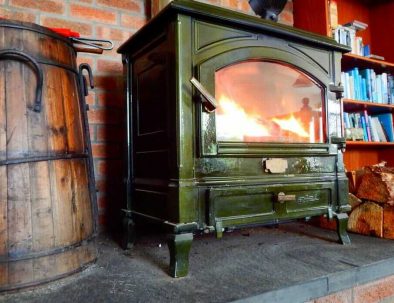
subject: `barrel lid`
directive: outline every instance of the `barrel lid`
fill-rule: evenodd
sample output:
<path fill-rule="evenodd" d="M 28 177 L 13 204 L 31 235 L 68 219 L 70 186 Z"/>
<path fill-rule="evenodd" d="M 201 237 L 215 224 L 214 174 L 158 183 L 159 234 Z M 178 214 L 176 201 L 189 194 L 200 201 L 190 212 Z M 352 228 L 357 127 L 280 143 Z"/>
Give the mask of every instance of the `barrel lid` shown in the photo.
<path fill-rule="evenodd" d="M 50 29 L 46 27 L 33 23 L 21 21 L 0 18 L 0 27 L 5 27 L 19 29 L 24 30 L 28 30 L 52 37 L 52 38 L 57 39 L 72 46 L 72 44 L 70 40 Z"/>

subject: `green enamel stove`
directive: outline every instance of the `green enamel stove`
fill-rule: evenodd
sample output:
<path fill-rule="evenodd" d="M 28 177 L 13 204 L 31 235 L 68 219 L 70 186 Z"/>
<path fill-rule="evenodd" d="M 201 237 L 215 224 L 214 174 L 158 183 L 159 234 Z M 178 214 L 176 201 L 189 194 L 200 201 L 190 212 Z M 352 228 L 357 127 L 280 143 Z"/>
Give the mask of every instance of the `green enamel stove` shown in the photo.
<path fill-rule="evenodd" d="M 337 220 L 339 240 L 344 244 L 350 243 L 346 230 L 348 205 L 348 182 L 344 172 L 343 155 L 345 144 L 342 134 L 341 111 L 340 61 L 343 53 L 349 50 L 331 39 L 241 13 L 193 1 L 175 0 L 119 48 L 118 52 L 122 54 L 126 84 L 127 134 L 127 207 L 123 223 L 125 231 L 124 246 L 130 246 L 134 240 L 134 223 L 136 218 L 162 223 L 169 233 L 168 244 L 170 251 L 170 274 L 175 277 L 186 276 L 188 269 L 188 256 L 194 234 L 201 232 L 214 232 L 220 238 L 226 230 L 255 225 L 275 224 L 295 219 L 324 215 Z"/>

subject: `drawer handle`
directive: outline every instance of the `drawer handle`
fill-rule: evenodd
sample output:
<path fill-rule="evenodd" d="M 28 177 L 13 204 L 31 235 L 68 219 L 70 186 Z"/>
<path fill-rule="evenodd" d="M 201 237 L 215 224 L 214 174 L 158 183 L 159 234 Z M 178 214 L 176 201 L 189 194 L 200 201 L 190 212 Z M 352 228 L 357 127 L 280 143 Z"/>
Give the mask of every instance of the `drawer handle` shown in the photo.
<path fill-rule="evenodd" d="M 283 203 L 287 201 L 295 201 L 296 199 L 296 195 L 287 195 L 283 192 L 279 192 L 281 193 L 278 193 L 278 202 Z"/>

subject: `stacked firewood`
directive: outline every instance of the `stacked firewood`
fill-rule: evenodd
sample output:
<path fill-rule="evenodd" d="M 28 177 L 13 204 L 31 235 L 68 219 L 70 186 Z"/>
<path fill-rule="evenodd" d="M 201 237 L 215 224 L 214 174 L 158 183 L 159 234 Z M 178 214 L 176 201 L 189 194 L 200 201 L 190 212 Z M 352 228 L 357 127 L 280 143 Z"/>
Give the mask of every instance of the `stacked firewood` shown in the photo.
<path fill-rule="evenodd" d="M 365 167 L 359 170 L 348 173 L 351 194 L 350 195 L 350 202 L 352 209 L 349 217 L 348 230 L 352 232 L 384 238 L 394 239 L 394 168 L 385 166 L 385 162 L 377 165 Z"/>

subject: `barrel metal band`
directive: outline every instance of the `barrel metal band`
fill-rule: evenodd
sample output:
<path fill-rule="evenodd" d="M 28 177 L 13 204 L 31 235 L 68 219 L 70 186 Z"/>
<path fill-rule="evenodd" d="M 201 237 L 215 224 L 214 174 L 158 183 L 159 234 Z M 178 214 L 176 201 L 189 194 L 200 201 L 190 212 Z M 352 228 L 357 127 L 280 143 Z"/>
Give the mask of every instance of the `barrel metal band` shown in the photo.
<path fill-rule="evenodd" d="M 57 160 L 80 159 L 78 158 L 87 158 L 90 156 L 86 153 L 83 153 L 79 154 L 64 154 L 56 155 L 42 156 L 23 158 L 6 160 L 0 161 L 0 166 L 9 165 L 20 164 L 36 162 L 50 161 Z"/>
<path fill-rule="evenodd" d="M 64 69 L 65 69 L 74 73 L 78 75 L 80 75 L 79 74 L 78 70 L 71 67 L 67 65 L 48 60 L 36 59 L 37 62 L 44 65 L 49 65 L 57 67 Z"/>
<path fill-rule="evenodd" d="M 94 232 L 92 235 L 85 239 L 67 246 L 55 248 L 49 250 L 43 251 L 24 254 L 25 255 L 12 257 L 6 255 L 0 256 L 0 264 L 5 263 L 21 261 L 40 258 L 67 252 L 73 249 L 85 246 L 87 246 L 96 238 L 96 234 Z"/>
<path fill-rule="evenodd" d="M 33 282 L 19 283 L 15 285 L 9 285 L 9 284 L 3 287 L 0 287 L 0 293 L 4 291 L 13 291 L 29 287 L 33 287 L 36 286 L 50 282 L 67 277 L 68 277 L 82 271 L 92 264 L 96 262 L 97 261 L 97 257 L 95 257 L 95 258 L 88 262 L 84 263 L 77 268 L 71 271 L 61 274 L 46 278 L 41 279 Z"/>
<path fill-rule="evenodd" d="M 8 23 L 0 23 L 0 27 L 5 27 L 26 30 L 42 34 L 61 41 L 65 43 L 72 48 L 73 48 L 73 44 L 72 43 L 69 39 L 58 34 L 48 29 L 49 30 L 42 28 L 36 28 L 27 26 L 20 24 L 14 24 L 10 23 L 6 22 Z"/>
<path fill-rule="evenodd" d="M 41 279 L 33 282 L 19 283 L 15 285 L 11 285 L 9 284 L 3 287 L 0 287 L 0 293 L 4 291 L 13 291 L 29 287 L 33 287 L 60 279 L 71 276 L 79 272 L 81 272 L 89 266 L 97 261 L 97 257 L 95 257 L 95 258 L 88 262 L 84 263 L 77 268 L 71 271 L 61 274 L 46 278 Z"/>
<path fill-rule="evenodd" d="M 65 69 L 77 75 L 79 75 L 79 71 L 75 68 L 71 67 L 68 65 L 60 63 L 50 60 L 46 60 L 41 58 L 39 59 L 33 56 L 31 56 L 35 61 L 41 64 L 46 65 L 54 66 L 60 68 Z"/>

